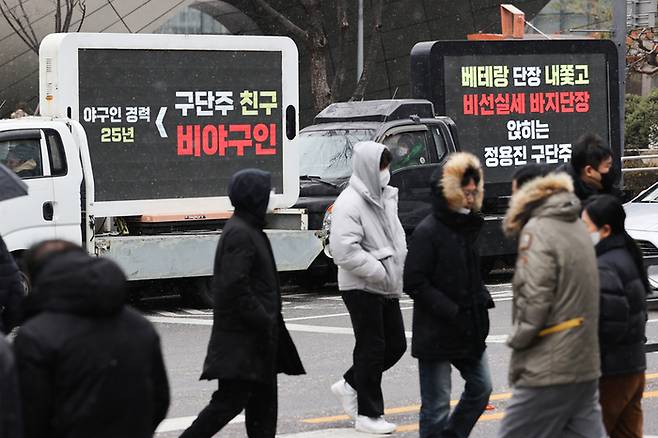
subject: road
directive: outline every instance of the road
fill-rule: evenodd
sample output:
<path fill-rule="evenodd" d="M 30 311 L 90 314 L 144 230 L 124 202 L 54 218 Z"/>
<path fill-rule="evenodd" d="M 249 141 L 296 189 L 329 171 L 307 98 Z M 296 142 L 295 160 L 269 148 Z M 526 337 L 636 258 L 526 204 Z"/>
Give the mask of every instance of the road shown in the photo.
<path fill-rule="evenodd" d="M 283 313 L 289 329 L 300 353 L 308 374 L 300 377 L 281 376 L 279 380 L 279 413 L 278 434 L 285 435 L 311 431 L 328 431 L 317 436 L 355 436 L 349 429 L 353 427 L 328 389 L 338 379 L 349 365 L 353 346 L 349 316 L 334 286 L 312 293 L 294 288 L 285 290 L 283 301 Z M 172 401 L 167 418 L 158 429 L 157 438 L 177 437 L 205 405 L 216 387 L 216 382 L 198 381 L 212 324 L 212 310 L 182 308 L 178 298 L 141 301 L 137 306 L 155 325 L 161 336 L 171 387 Z M 491 369 L 494 389 L 491 401 L 493 408 L 482 416 L 471 436 L 483 438 L 495 436 L 510 394 L 506 376 L 510 350 L 503 344 L 510 327 L 511 293 L 509 284 L 502 283 L 490 286 L 497 307 L 491 311 L 491 328 L 487 352 Z M 416 360 L 407 352 L 401 361 L 384 375 L 383 384 L 388 420 L 398 424 L 397 437 L 417 436 L 418 425 L 419 391 Z M 658 353 L 648 354 L 647 386 L 644 401 L 646 437 L 658 434 Z M 224 437 L 244 437 L 244 417 L 239 417 L 217 435 Z M 658 342 L 658 313 L 651 312 L 647 332 L 648 342 Z M 401 305 L 407 330 L 411 328 L 412 300 L 402 299 Z M 457 373 L 453 372 L 452 399 L 458 399 L 463 384 Z"/>

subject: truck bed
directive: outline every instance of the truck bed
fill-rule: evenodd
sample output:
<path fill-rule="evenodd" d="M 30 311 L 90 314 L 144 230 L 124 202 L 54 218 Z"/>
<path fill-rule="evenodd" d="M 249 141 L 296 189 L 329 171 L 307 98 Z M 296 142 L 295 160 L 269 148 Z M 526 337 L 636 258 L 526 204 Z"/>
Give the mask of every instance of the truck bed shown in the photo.
<path fill-rule="evenodd" d="M 111 258 L 121 266 L 130 280 L 144 280 L 208 276 L 212 275 L 215 252 L 218 242 L 221 237 L 221 231 L 210 231 L 206 232 L 180 233 L 153 235 L 97 235 L 95 249 L 97 255 Z M 306 270 L 322 250 L 321 242 L 315 235 L 313 230 L 266 230 L 272 246 L 278 270 L 287 271 Z"/>

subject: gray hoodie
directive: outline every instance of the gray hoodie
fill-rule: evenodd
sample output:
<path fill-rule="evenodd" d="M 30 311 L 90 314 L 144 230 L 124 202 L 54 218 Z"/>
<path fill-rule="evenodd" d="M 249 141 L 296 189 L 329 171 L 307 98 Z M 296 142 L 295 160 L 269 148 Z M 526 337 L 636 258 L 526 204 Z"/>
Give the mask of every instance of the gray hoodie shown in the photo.
<path fill-rule="evenodd" d="M 348 186 L 339 196 L 333 207 L 330 247 L 335 262 L 338 266 L 338 282 L 340 291 L 361 290 L 394 298 L 400 297 L 402 293 L 402 278 L 404 263 L 407 251 L 405 234 L 398 217 L 398 190 L 390 186 L 381 189 L 379 164 L 382 153 L 386 147 L 378 143 L 369 141 L 356 144 L 352 159 L 353 173 Z"/>

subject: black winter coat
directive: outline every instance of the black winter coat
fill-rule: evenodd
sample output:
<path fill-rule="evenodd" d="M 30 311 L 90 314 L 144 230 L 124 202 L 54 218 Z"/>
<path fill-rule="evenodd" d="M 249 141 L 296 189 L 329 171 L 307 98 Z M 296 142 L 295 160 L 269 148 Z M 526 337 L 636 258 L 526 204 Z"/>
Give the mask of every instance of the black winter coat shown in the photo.
<path fill-rule="evenodd" d="M 23 427 L 21 409 L 21 403 L 19 387 L 14 355 L 9 345 L 4 336 L 0 336 L 0 438 L 23 438 Z"/>
<path fill-rule="evenodd" d="M 3 309 L 0 326 L 0 331 L 7 333 L 20 323 L 22 316 L 22 302 L 24 294 L 19 271 L 13 258 L 6 246 L 4 241 L 0 236 L 0 309 Z"/>
<path fill-rule="evenodd" d="M 263 230 L 266 209 L 270 191 L 270 177 L 268 173 L 254 170 L 244 170 L 235 175 L 229 190 L 229 195 L 236 209 L 233 217 L 227 222 L 218 245 L 215 260 L 213 285 L 214 303 L 214 321 L 201 379 L 245 380 L 263 383 L 271 382 L 278 371 L 297 376 L 305 372 L 295 346 L 285 326 L 281 313 L 280 285 L 270 242 Z"/>
<path fill-rule="evenodd" d="M 152 324 L 137 312 L 124 305 L 126 293 L 126 279 L 120 268 L 110 260 L 93 258 L 79 250 L 53 256 L 45 264 L 35 280 L 30 309 L 33 316 L 22 325 L 15 340 L 14 346 L 22 396 L 26 438 L 150 438 L 160 421 L 165 418 L 169 403 L 169 387 L 160 347 L 159 337 Z"/>
<path fill-rule="evenodd" d="M 440 173 L 432 178 L 434 211 L 421 222 L 412 234 L 404 272 L 404 291 L 414 299 L 412 350 L 412 356 L 422 360 L 479 359 L 486 347 L 486 338 L 489 332 L 488 308 L 493 307 L 493 302 L 481 279 L 479 253 L 476 241 L 483 224 L 483 219 L 475 213 L 464 215 L 450 210 L 438 184 Z"/>
<path fill-rule="evenodd" d="M 624 235 L 615 235 L 602 240 L 596 247 L 601 286 L 599 332 L 602 375 L 611 375 L 642 372 L 646 369 L 645 342 L 645 331 L 647 318 L 646 297 L 646 288 L 635 263 L 625 244 Z"/>

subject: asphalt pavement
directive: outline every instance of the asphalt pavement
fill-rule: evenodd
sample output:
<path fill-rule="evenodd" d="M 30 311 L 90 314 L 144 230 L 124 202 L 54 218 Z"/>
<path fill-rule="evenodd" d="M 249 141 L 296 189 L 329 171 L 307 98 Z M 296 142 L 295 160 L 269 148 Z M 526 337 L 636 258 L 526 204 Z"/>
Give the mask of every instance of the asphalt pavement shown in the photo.
<path fill-rule="evenodd" d="M 282 436 L 301 438 L 334 438 L 365 437 L 369 435 L 354 432 L 352 421 L 344 414 L 329 388 L 349 366 L 354 342 L 348 313 L 335 286 L 316 291 L 307 291 L 296 288 L 287 288 L 283 297 L 283 315 L 307 370 L 307 376 L 279 376 L 279 404 L 278 433 Z M 196 415 L 207 403 L 216 387 L 216 382 L 198 381 L 212 324 L 212 310 L 185 308 L 177 297 L 140 301 L 137 306 L 155 325 L 161 336 L 171 387 L 172 402 L 166 419 L 158 429 L 157 438 L 177 437 L 192 422 Z M 507 380 L 509 349 L 503 344 L 511 322 L 511 286 L 504 282 L 489 286 L 497 306 L 490 312 L 491 328 L 487 350 L 494 388 L 491 400 L 492 409 L 484 413 L 471 436 L 483 438 L 495 437 L 511 393 Z M 384 375 L 383 385 L 386 407 L 386 418 L 399 426 L 394 436 L 411 437 L 418 435 L 419 390 L 417 364 L 408 351 L 401 361 Z M 658 353 L 649 353 L 648 358 L 647 383 L 643 404 L 645 415 L 645 436 L 658 435 Z M 216 436 L 225 437 L 245 437 L 244 416 L 239 416 Z M 650 343 L 658 343 L 658 312 L 651 312 L 646 336 Z M 409 342 L 411 334 L 412 301 L 402 298 L 401 305 Z M 464 385 L 457 372 L 453 371 L 452 399 L 457 400 Z"/>

